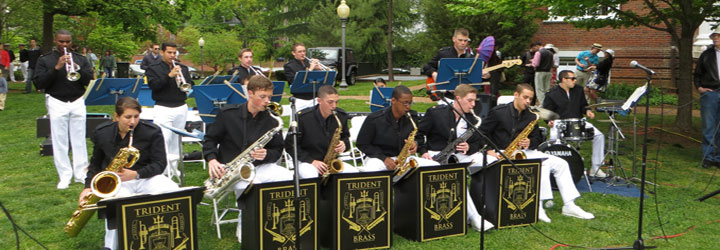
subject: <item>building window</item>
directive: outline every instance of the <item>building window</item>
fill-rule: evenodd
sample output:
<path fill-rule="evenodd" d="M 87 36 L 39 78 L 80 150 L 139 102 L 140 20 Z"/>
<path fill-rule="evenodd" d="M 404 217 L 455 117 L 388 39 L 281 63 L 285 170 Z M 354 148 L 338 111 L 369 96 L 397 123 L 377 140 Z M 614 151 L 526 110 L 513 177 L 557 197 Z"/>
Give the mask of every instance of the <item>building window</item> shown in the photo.
<path fill-rule="evenodd" d="M 616 15 L 609 6 L 597 6 L 592 8 L 587 8 L 585 12 L 586 14 L 585 16 L 572 18 L 576 20 L 589 19 L 603 19 L 614 18 Z M 566 22 L 566 16 L 550 16 L 548 19 L 544 20 L 544 22 Z M 552 12 L 552 7 L 549 7 L 549 11 Z M 619 5 L 616 6 L 619 10 L 621 6 L 618 4 Z"/>

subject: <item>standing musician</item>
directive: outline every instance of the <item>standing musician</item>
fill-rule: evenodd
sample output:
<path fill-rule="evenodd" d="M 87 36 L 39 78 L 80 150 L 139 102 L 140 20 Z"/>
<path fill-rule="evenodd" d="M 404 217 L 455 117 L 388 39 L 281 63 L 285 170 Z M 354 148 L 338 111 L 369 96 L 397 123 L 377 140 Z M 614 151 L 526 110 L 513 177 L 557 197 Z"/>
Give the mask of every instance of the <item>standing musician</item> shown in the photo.
<path fill-rule="evenodd" d="M 478 153 L 481 143 L 481 139 L 479 135 L 475 134 L 469 126 L 475 126 L 480 124 L 481 120 L 471 112 L 475 105 L 475 101 L 477 94 L 477 89 L 467 84 L 459 84 L 455 90 L 455 100 L 451 106 L 445 105 L 440 105 L 429 108 L 423 118 L 418 125 L 418 133 L 425 136 L 427 141 L 419 146 L 418 152 L 422 154 L 422 158 L 430 160 L 452 143 L 459 137 L 470 135 L 467 139 L 455 145 L 452 155 L 457 158 L 458 162 L 472 162 L 471 168 L 481 168 L 483 163 L 482 154 Z M 476 208 L 467 191 L 468 220 L 473 228 L 478 231 L 481 231 L 481 222 L 482 218 L 478 213 Z M 485 220 L 485 230 L 488 230 L 495 226 Z M 472 124 L 468 124 L 455 110 L 462 113 Z"/>
<path fill-rule="evenodd" d="M 231 161 L 248 147 L 252 145 L 262 136 L 271 129 L 283 125 L 278 123 L 266 109 L 272 95 L 273 85 L 271 81 L 261 76 L 251 76 L 248 85 L 248 99 L 246 103 L 239 105 L 227 106 L 221 109 L 217 115 L 213 124 L 209 126 L 203 144 L 203 151 L 204 157 L 208 162 L 208 170 L 210 177 L 221 178 L 226 172 L 224 165 Z M 290 180 L 294 177 L 292 172 L 276 164 L 281 156 L 283 148 L 283 141 L 281 133 L 276 133 L 264 147 L 253 150 L 250 154 L 256 172 L 253 183 L 261 183 Z M 245 181 L 238 181 L 234 187 L 236 197 L 240 196 L 251 182 Z M 238 222 L 237 231 L 238 242 L 241 242 L 241 227 L 242 223 Z"/>
<path fill-rule="evenodd" d="M 309 60 L 306 56 L 306 46 L 302 43 L 295 43 L 292 47 L 292 52 L 293 57 L 284 66 L 285 76 L 288 82 L 289 86 L 292 86 L 296 73 L 300 71 L 305 71 L 322 70 L 319 61 L 317 59 Z M 314 105 L 312 98 L 313 98 L 313 93 L 300 93 L 292 95 L 297 98 L 296 104 L 299 110 L 310 107 Z"/>
<path fill-rule="evenodd" d="M 179 86 L 180 76 L 190 85 L 194 85 L 187 67 L 176 62 L 173 64 L 176 59 L 177 45 L 170 42 L 166 42 L 161 45 L 162 55 L 162 61 L 157 62 L 149 66 L 146 72 L 149 87 L 152 91 L 152 98 L 156 103 L 154 107 L 154 122 L 169 127 L 184 129 L 186 123 L 186 119 L 188 107 L 185 102 L 187 98 L 187 93 L 182 91 Z M 173 133 L 170 129 L 162 128 L 166 151 L 171 157 L 178 157 L 177 159 L 182 160 L 182 154 L 179 149 L 180 143 L 178 136 Z M 177 168 L 177 163 L 168 162 L 170 176 L 179 176 L 180 174 Z"/>
<path fill-rule="evenodd" d="M 331 141 L 335 135 L 338 125 L 342 125 L 341 131 L 339 135 L 340 140 L 333 149 L 336 154 L 344 152 L 347 150 L 349 143 L 349 129 L 347 125 L 348 115 L 345 111 L 337 107 L 339 99 L 338 91 L 333 86 L 325 85 L 318 90 L 318 104 L 311 108 L 298 112 L 298 146 L 297 150 L 299 166 L 299 173 L 301 178 L 310 178 L 325 174 L 329 169 L 325 162 L 323 161 L 329 150 Z M 342 168 L 344 173 L 354 173 L 359 172 L 358 169 L 342 161 Z M 288 136 L 285 141 L 285 148 L 287 152 L 293 152 L 293 136 Z"/>
<path fill-rule="evenodd" d="M 236 71 L 237 79 L 234 83 L 240 83 L 244 85 L 244 80 L 248 78 L 253 75 L 257 75 L 256 70 L 252 65 L 253 61 L 253 53 L 251 49 L 247 48 L 242 48 L 238 54 L 238 60 L 240 61 L 240 65 L 229 70 L 228 69 L 228 74 L 233 75 Z"/>
<path fill-rule="evenodd" d="M 396 159 L 407 142 L 406 140 L 414 129 L 409 117 L 412 117 L 414 124 L 417 124 L 418 117 L 416 112 L 410 109 L 413 102 L 413 97 L 409 88 L 403 85 L 399 85 L 393 89 L 391 101 L 391 106 L 377 111 L 369 115 L 364 122 L 359 132 L 357 143 L 357 147 L 368 156 L 362 171 L 371 171 L 394 170 L 397 166 Z M 415 159 L 420 166 L 440 165 L 437 162 L 422 158 L 412 156 L 407 159 Z M 409 150 L 411 155 L 416 153 L 418 148 L 418 142 L 424 139 L 420 136 L 416 136 Z"/>
<path fill-rule="evenodd" d="M 596 115 L 589 109 L 582 86 L 576 85 L 577 79 L 572 71 L 568 70 L 564 70 L 559 73 L 558 81 L 560 84 L 552 89 L 547 94 L 543 104 L 543 107 L 559 114 L 560 119 L 564 119 L 575 118 L 580 119 L 585 115 L 592 120 Z M 592 163 L 589 176 L 593 177 L 604 178 L 608 176 L 600 168 L 604 158 L 604 151 L 605 141 L 603 133 L 587 121 L 584 128 L 592 128 L 594 132 L 593 140 Z M 554 140 L 558 139 L 558 130 L 555 121 L 549 121 L 548 125 L 550 128 L 550 140 Z"/>
<path fill-rule="evenodd" d="M 449 47 L 444 47 L 439 50 L 436 56 L 431 59 L 424 67 L 423 70 L 428 77 L 432 78 L 432 82 L 437 82 L 437 77 L 440 58 L 470 58 L 474 56 L 473 52 L 469 47 L 470 38 L 469 37 L 469 31 L 464 28 L 459 28 L 455 30 L 452 38 L 453 46 Z M 429 95 L 433 101 L 439 100 L 436 94 Z M 452 95 L 446 95 L 447 97 L 453 99 Z"/>
<path fill-rule="evenodd" d="M 58 189 L 67 189 L 74 176 L 75 182 L 83 183 L 87 169 L 88 159 L 86 144 L 86 112 L 85 101 L 82 97 L 88 84 L 92 78 L 92 69 L 85 57 L 78 53 L 71 52 L 72 36 L 69 31 L 60 29 L 56 33 L 54 39 L 55 47 L 53 51 L 38 58 L 33 75 L 34 82 L 37 89 L 45 89 L 45 103 L 49 114 L 54 163 L 59 176 Z M 79 79 L 72 82 L 67 71 L 71 64 L 79 66 Z M 73 162 L 71 166 L 68 154 L 68 146 L 72 147 Z"/>
<path fill-rule="evenodd" d="M 115 107 L 114 121 L 101 124 L 96 129 L 91 139 L 94 144 L 92 156 L 85 180 L 85 187 L 80 194 L 79 202 L 82 206 L 83 198 L 92 192 L 90 188 L 93 177 L 105 169 L 114 158 L 120 148 L 128 147 L 130 138 L 129 131 L 133 131 L 133 136 L 132 146 L 139 150 L 140 156 L 136 163 L 129 169 L 122 168 L 117 174 L 121 179 L 120 189 L 116 196 L 127 196 L 135 194 L 161 193 L 178 189 L 178 185 L 162 174 L 166 166 L 166 157 L 162 133 L 159 127 L 152 123 L 140 121 L 141 106 L 136 100 L 130 97 L 123 97 L 118 100 Z M 117 249 L 118 245 L 117 238 L 117 233 L 115 229 L 109 230 L 106 223 L 105 247 L 111 249 Z"/>
<path fill-rule="evenodd" d="M 575 204 L 574 200 L 580 196 L 573 182 L 568 163 L 563 159 L 535 150 L 542 141 L 542 136 L 539 131 L 537 123 L 526 138 L 520 140 L 518 147 L 526 154 L 529 159 L 547 158 L 542 161 L 540 187 L 540 201 L 553 199 L 549 174 L 553 174 L 564 203 L 562 210 L 563 215 L 584 219 L 593 219 L 594 215 L 585 211 Z M 497 106 L 491 110 L 481 126 L 481 131 L 489 136 L 492 141 L 500 148 L 507 148 L 510 144 L 537 116 L 528 110 L 535 93 L 530 85 L 523 83 L 517 86 L 514 95 L 514 102 Z M 547 223 L 552 222 L 540 204 L 537 218 Z M 500 157 L 494 150 L 488 150 L 488 162 L 494 162 Z"/>

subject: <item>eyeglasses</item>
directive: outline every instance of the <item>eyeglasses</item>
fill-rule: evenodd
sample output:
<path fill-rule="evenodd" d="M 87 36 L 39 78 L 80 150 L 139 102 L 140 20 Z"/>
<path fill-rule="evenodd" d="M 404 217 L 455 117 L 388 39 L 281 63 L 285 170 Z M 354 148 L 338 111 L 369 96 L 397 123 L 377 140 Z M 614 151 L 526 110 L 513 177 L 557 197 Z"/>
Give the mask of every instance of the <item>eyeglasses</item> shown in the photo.
<path fill-rule="evenodd" d="M 153 48 L 153 50 L 159 50 L 159 48 Z"/>
<path fill-rule="evenodd" d="M 403 101 L 399 103 L 401 103 L 401 104 L 407 107 L 409 107 L 414 103 L 411 101 L 409 102 Z"/>
<path fill-rule="evenodd" d="M 564 77 L 564 79 L 570 79 L 574 81 L 577 80 L 577 77 Z"/>

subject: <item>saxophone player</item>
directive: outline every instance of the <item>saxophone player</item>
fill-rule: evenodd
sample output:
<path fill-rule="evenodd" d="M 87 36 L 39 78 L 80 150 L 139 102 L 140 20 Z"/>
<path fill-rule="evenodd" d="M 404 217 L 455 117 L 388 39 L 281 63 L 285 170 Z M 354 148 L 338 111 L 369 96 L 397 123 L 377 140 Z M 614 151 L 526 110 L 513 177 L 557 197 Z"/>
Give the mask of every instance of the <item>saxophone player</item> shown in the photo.
<path fill-rule="evenodd" d="M 203 151 L 204 157 L 208 162 L 208 170 L 211 178 L 220 178 L 227 172 L 223 164 L 227 164 L 247 148 L 273 128 L 282 126 L 266 109 L 272 95 L 273 84 L 270 80 L 258 75 L 250 77 L 248 85 L 248 99 L 246 103 L 235 106 L 226 106 L 219 111 L 213 124 L 209 126 L 203 142 Z M 250 152 L 251 162 L 255 167 L 254 183 L 263 183 L 289 180 L 293 178 L 292 172 L 274 163 L 280 159 L 283 148 L 283 141 L 281 133 L 276 133 L 264 147 L 255 149 Z M 251 182 L 245 181 L 240 181 L 235 184 L 234 189 L 236 197 L 240 196 Z M 241 242 L 241 227 L 242 223 L 238 223 L 237 231 L 238 241 Z"/>
<path fill-rule="evenodd" d="M 161 193 L 178 189 L 178 185 L 162 174 L 166 166 L 166 158 L 163 137 L 159 127 L 152 123 L 140 121 L 139 116 L 142 107 L 136 100 L 130 97 L 124 97 L 119 99 L 115 106 L 114 122 L 107 122 L 100 125 L 96 128 L 91 138 L 94 146 L 85 181 L 85 187 L 79 197 L 79 203 L 82 203 L 84 199 L 91 191 L 90 187 L 92 178 L 108 166 L 120 148 L 128 147 L 130 140 L 129 131 L 132 130 L 133 136 L 132 146 L 139 150 L 140 156 L 134 166 L 128 169 L 122 169 L 117 173 L 122 182 L 117 196 L 125 196 L 143 193 Z M 105 245 L 106 249 L 114 249 L 118 247 L 116 230 L 108 230 L 106 225 Z"/>
<path fill-rule="evenodd" d="M 580 194 L 574 185 L 568 163 L 561 158 L 535 150 L 543 139 L 536 123 L 532 131 L 518 143 L 518 147 L 531 159 L 547 159 L 542 162 L 540 185 L 540 200 L 542 205 L 543 201 L 552 199 L 552 193 L 550 179 L 550 173 L 554 176 L 564 204 L 562 211 L 563 215 L 584 219 L 593 219 L 594 215 L 585 211 L 574 203 L 575 199 L 579 198 Z M 524 83 L 516 86 L 513 102 L 497 106 L 491 110 L 481 125 L 481 131 L 487 135 L 499 148 L 507 148 L 510 144 L 537 116 L 528 110 L 529 106 L 533 99 L 534 91 L 530 85 Z M 538 212 L 538 219 L 547 223 L 551 222 L 541 204 Z M 499 156 L 494 150 L 488 150 L 488 163 L 496 161 Z"/>
<path fill-rule="evenodd" d="M 146 72 L 148 84 L 152 92 L 152 98 L 156 103 L 154 107 L 154 122 L 157 124 L 162 124 L 168 127 L 181 128 L 185 127 L 187 112 L 188 108 L 186 104 L 187 94 L 180 89 L 177 82 L 178 76 L 182 76 L 189 85 L 195 85 L 192 81 L 187 67 L 179 64 L 173 66 L 176 59 L 177 45 L 170 42 L 166 42 L 161 44 L 162 56 L 162 60 L 150 65 Z M 162 128 L 166 151 L 171 158 L 169 162 L 174 162 L 173 158 L 183 156 L 179 149 L 180 143 L 179 136 L 175 135 L 170 129 Z M 180 176 L 179 171 L 176 164 L 170 163 L 168 165 L 170 173 L 168 176 Z"/>
<path fill-rule="evenodd" d="M 418 133 L 426 137 L 426 142 L 419 145 L 418 152 L 426 159 L 431 160 L 454 142 L 460 142 L 451 146 L 454 152 L 450 155 L 456 157 L 458 162 L 472 162 L 471 168 L 478 168 L 482 167 L 482 154 L 478 153 L 481 143 L 481 139 L 479 135 L 475 134 L 469 126 L 478 126 L 481 122 L 480 118 L 471 113 L 475 105 L 475 101 L 477 93 L 477 89 L 467 84 L 459 84 L 454 91 L 454 100 L 452 107 L 445 105 L 440 105 L 432 107 L 427 110 L 425 115 L 418 125 Z M 470 197 L 470 192 L 467 192 L 467 200 L 468 221 L 475 230 L 480 231 L 482 219 Z M 488 230 L 494 227 L 490 222 L 485 221 L 484 230 Z M 468 124 L 455 110 L 462 113 L 473 124 Z M 469 137 L 461 142 L 457 139 L 457 138 Z M 435 159 L 442 162 L 442 159 Z"/>
<path fill-rule="evenodd" d="M 424 139 L 420 137 L 413 138 L 416 140 L 407 141 L 407 139 L 415 129 L 415 125 L 418 119 L 417 113 L 410 108 L 413 102 L 413 97 L 409 88 L 400 84 L 392 90 L 391 106 L 377 111 L 369 115 L 364 122 L 359 132 L 357 142 L 357 147 L 369 158 L 365 161 L 364 166 L 361 170 L 365 172 L 371 171 L 393 170 L 399 165 L 405 162 L 396 162 L 398 156 L 406 145 L 410 145 L 407 152 L 411 155 L 416 154 L 418 147 L 418 141 Z M 430 160 L 413 156 L 409 156 L 407 160 L 415 160 L 419 166 L 440 165 L 437 162 Z"/>
<path fill-rule="evenodd" d="M 318 89 L 318 104 L 313 107 L 302 110 L 298 112 L 298 131 L 297 154 L 299 165 L 299 173 L 301 178 L 310 178 L 325 174 L 329 169 L 327 163 L 323 161 L 329 151 L 330 144 L 340 124 L 339 142 L 333 148 L 335 155 L 344 152 L 348 149 L 349 141 L 349 130 L 347 125 L 348 115 L 345 111 L 338 107 L 339 95 L 336 89 L 328 84 Z M 342 161 L 342 172 L 347 173 L 352 173 L 359 172 L 358 169 Z M 288 136 L 285 141 L 285 147 L 287 152 L 293 152 L 293 136 Z"/>

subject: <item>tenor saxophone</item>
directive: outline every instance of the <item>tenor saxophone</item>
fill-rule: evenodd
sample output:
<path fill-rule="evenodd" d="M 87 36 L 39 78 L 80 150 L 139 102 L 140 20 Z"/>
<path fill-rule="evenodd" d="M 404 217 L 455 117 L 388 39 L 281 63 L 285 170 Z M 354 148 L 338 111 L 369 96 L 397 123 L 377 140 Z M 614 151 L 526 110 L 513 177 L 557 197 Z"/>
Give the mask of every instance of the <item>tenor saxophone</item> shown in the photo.
<path fill-rule="evenodd" d="M 472 136 L 474 132 L 472 129 L 468 128 L 466 131 L 450 143 L 441 151 L 439 153 L 432 157 L 434 161 L 436 161 L 442 164 L 454 163 L 458 163 L 457 157 L 454 156 L 456 146 L 461 143 L 466 141 Z M 477 120 L 476 124 L 472 126 L 476 128 L 481 125 L 481 118 L 476 115 L 473 109 L 471 109 L 470 112 Z"/>
<path fill-rule="evenodd" d="M 225 166 L 226 172 L 221 178 L 213 178 L 212 176 L 203 182 L 206 188 L 204 192 L 204 196 L 209 199 L 214 199 L 218 197 L 223 197 L 228 194 L 229 190 L 228 189 L 234 186 L 237 182 L 242 181 L 253 182 L 255 175 L 255 167 L 252 163 L 253 160 L 250 153 L 255 150 L 262 148 L 271 141 L 275 134 L 276 134 L 282 130 L 282 121 L 280 117 L 274 113 L 274 110 L 267 108 L 271 117 L 277 121 L 278 125 L 265 133 L 251 145 L 248 147 Z"/>
<path fill-rule="evenodd" d="M 343 168 L 343 162 L 336 158 L 338 154 L 335 149 L 341 140 L 340 139 L 343 126 L 342 126 L 341 122 L 338 117 L 336 111 L 333 111 L 333 115 L 338 125 L 334 133 L 328 148 L 328 150 L 323 160 L 327 167 L 327 171 L 323 174 L 323 178 L 327 178 L 331 174 L 342 172 Z"/>
<path fill-rule="evenodd" d="M 395 175 L 397 176 L 401 176 L 407 171 L 418 166 L 417 160 L 411 158 L 408 160 L 409 154 L 410 156 L 409 149 L 413 146 L 415 136 L 418 130 L 416 125 L 409 112 L 406 114 L 412 125 L 413 129 L 407 138 L 405 144 L 397 157 Z"/>
<path fill-rule="evenodd" d="M 97 207 L 95 205 L 100 199 L 105 198 L 114 197 L 119 191 L 121 180 L 117 173 L 123 168 L 131 168 L 139 158 L 140 154 L 139 150 L 132 146 L 133 138 L 133 130 L 129 130 L 129 142 L 128 147 L 120 149 L 111 162 L 103 171 L 95 175 L 91 182 L 91 188 L 92 192 L 82 198 L 77 210 L 73 212 L 72 216 L 63 229 L 69 237 L 74 237 L 80 232 L 94 212 Z"/>
<path fill-rule="evenodd" d="M 533 131 L 534 127 L 539 119 L 540 115 L 536 112 L 530 111 L 532 113 L 536 116 L 534 120 L 530 122 L 512 142 L 508 146 L 504 151 L 506 156 L 508 156 L 509 160 L 523 159 L 527 158 L 526 154 L 519 149 L 519 142 L 524 139 L 528 137 L 529 134 Z"/>

